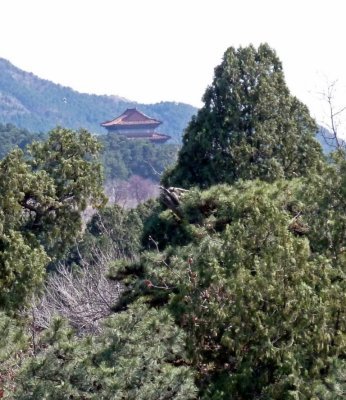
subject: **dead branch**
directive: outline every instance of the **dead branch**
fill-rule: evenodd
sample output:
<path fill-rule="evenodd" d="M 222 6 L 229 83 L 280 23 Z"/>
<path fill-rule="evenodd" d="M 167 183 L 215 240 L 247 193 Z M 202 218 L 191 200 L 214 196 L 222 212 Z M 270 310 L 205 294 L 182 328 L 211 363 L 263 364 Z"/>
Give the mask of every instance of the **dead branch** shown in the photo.
<path fill-rule="evenodd" d="M 324 140 L 326 144 L 337 149 L 341 149 L 346 147 L 346 143 L 340 139 L 339 130 L 341 123 L 341 116 L 346 110 L 346 106 L 338 108 L 335 104 L 336 102 L 336 96 L 337 82 L 336 80 L 332 82 L 327 82 L 327 86 L 326 90 L 319 93 L 324 101 L 327 103 L 328 112 L 328 116 L 329 122 L 325 123 L 325 125 L 328 129 L 328 133 L 322 130 L 321 133 Z"/>
<path fill-rule="evenodd" d="M 52 273 L 49 277 L 46 283 L 43 296 L 34 300 L 31 306 L 31 311 L 35 316 L 35 328 L 39 328 L 44 329 L 48 327 L 55 316 L 61 316 L 67 319 L 73 327 L 77 329 L 79 333 L 98 333 L 101 328 L 100 321 L 112 313 L 112 308 L 118 301 L 123 289 L 121 283 L 107 278 L 107 269 L 110 261 L 114 260 L 114 256 L 110 252 L 106 254 L 99 251 L 92 264 L 84 264 L 83 267 L 75 271 L 63 264 L 59 265 L 56 273 Z"/>
<path fill-rule="evenodd" d="M 161 194 L 161 200 L 166 206 L 168 208 L 176 215 L 180 218 L 182 218 L 182 213 L 180 207 L 181 199 L 188 190 L 180 188 L 175 187 L 171 187 L 167 188 L 160 186 Z"/>

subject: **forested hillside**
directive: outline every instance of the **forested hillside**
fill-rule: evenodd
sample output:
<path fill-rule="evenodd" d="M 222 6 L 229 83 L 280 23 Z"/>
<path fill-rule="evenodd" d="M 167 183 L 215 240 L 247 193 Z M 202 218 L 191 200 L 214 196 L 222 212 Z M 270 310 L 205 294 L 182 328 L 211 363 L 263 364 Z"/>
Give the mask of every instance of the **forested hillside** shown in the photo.
<path fill-rule="evenodd" d="M 342 145 L 327 157 L 315 138 L 316 124 L 305 105 L 289 92 L 277 53 L 265 43 L 257 48 L 253 46 L 227 49 L 203 98 L 204 104 L 187 126 L 177 160 L 161 177 L 161 196 L 129 210 L 116 205 L 106 206 L 99 160 L 100 142 L 88 132 L 57 128 L 49 132 L 46 139 L 23 150 L 13 149 L 0 162 L 0 398 L 15 400 L 116 399 L 139 400 L 343 400 L 346 392 L 346 152 Z M 134 148 L 120 138 L 112 138 L 106 145 L 134 155 Z M 96 211 L 86 227 L 82 228 L 82 213 L 90 204 Z M 151 150 L 141 143 L 138 151 L 151 161 Z M 138 170 L 134 159 L 131 155 L 131 169 Z M 119 160 L 110 170 L 122 167 Z"/>
<path fill-rule="evenodd" d="M 23 149 L 34 140 L 41 141 L 47 136 L 43 133 L 33 133 L 23 128 L 19 128 L 11 124 L 0 124 L 0 159 L 6 156 L 13 148 L 18 147 Z"/>
<path fill-rule="evenodd" d="M 93 133 L 106 133 L 100 123 L 118 116 L 128 108 L 136 107 L 152 117 L 163 121 L 161 128 L 162 132 L 171 136 L 174 142 L 179 142 L 183 131 L 191 117 L 197 110 L 193 107 L 184 103 L 164 102 L 149 105 L 137 103 L 133 101 L 123 99 L 116 96 L 101 96 L 90 94 L 84 94 L 40 78 L 32 74 L 19 69 L 6 60 L 0 58 L 0 123 L 11 123 L 19 127 L 35 132 L 41 131 L 46 132 L 58 125 L 75 129 L 84 128 Z"/>

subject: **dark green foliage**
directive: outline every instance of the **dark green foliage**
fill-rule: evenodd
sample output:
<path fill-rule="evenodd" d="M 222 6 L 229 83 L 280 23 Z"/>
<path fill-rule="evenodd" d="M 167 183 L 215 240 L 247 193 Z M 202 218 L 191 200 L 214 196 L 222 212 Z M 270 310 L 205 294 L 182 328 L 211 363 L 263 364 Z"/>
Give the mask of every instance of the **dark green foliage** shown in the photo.
<path fill-rule="evenodd" d="M 23 149 L 29 144 L 35 140 L 39 141 L 45 139 L 47 135 L 41 134 L 36 134 L 32 133 L 25 129 L 18 128 L 12 124 L 8 124 L 4 125 L 0 123 L 0 159 L 1 159 L 8 154 L 10 150 L 17 146 L 21 149 Z"/>
<path fill-rule="evenodd" d="M 44 175 L 49 181 L 51 192 L 46 194 L 51 198 L 44 199 L 48 203 L 32 209 L 36 217 L 27 222 L 26 229 L 36 231 L 46 250 L 54 255 L 61 254 L 76 240 L 76 234 L 81 231 L 81 212 L 89 205 L 96 207 L 104 204 L 105 200 L 101 184 L 102 180 L 101 167 L 97 159 L 100 146 L 92 135 L 84 130 L 76 132 L 62 128 L 57 128 L 51 131 L 48 140 L 44 142 L 36 142 L 31 146 L 30 151 L 32 158 L 29 162 L 35 175 Z M 24 208 L 33 202 L 37 202 L 36 193 L 30 192 L 24 196 Z"/>
<path fill-rule="evenodd" d="M 205 106 L 192 121 L 186 133 L 177 166 L 163 177 L 165 183 L 208 188 L 209 190 L 172 188 L 162 190 L 161 202 L 151 201 L 129 212 L 114 205 L 95 214 L 87 227 L 85 238 L 78 251 L 95 262 L 94 268 L 109 249 L 117 250 L 104 259 L 102 269 L 121 289 L 97 324 L 98 335 L 75 333 L 59 318 L 48 331 L 38 334 L 35 344 L 36 357 L 27 357 L 14 378 L 15 385 L 6 393 L 10 399 L 129 399 L 282 400 L 337 400 L 345 397 L 346 317 L 346 179 L 345 154 L 341 151 L 333 155 L 328 165 L 324 163 L 319 145 L 313 140 L 315 126 L 304 106 L 289 93 L 284 81 L 281 65 L 274 52 L 266 44 L 258 48 L 228 49 L 221 65 L 216 69 L 214 81 L 205 94 Z M 87 171 L 88 176 L 94 172 L 77 159 L 75 169 L 68 161 L 78 153 L 79 146 L 70 143 L 61 158 L 62 141 L 51 140 L 49 145 L 33 145 L 32 158 L 25 158 L 19 150 L 12 152 L 0 165 L 3 170 L 1 181 L 7 195 L 0 198 L 2 208 L 1 223 L 2 246 L 17 259 L 5 260 L 4 265 L 15 266 L 43 264 L 48 251 L 61 253 L 59 238 L 70 244 L 73 231 L 64 230 L 63 224 L 76 228 L 79 222 L 63 213 L 56 222 L 53 218 L 35 220 L 38 210 L 56 208 L 55 192 L 64 195 L 74 189 L 87 189 L 87 180 L 82 173 L 81 185 L 74 185 L 73 174 Z M 119 177 L 130 165 L 131 171 L 140 171 L 137 159 L 150 160 L 156 150 L 143 143 L 125 143 L 123 139 L 106 137 L 106 144 L 125 154 L 114 162 L 108 156 L 107 161 Z M 27 204 L 29 211 L 25 214 L 17 199 L 26 198 L 22 183 L 12 184 L 21 181 L 35 194 Z M 77 193 L 73 207 L 83 209 L 87 199 Z M 37 259 L 25 259 L 23 249 L 38 251 Z M 89 190 L 96 199 L 99 193 L 91 177 Z M 96 278 L 97 299 L 104 299 Z M 29 277 L 29 286 L 40 280 Z M 58 228 L 50 234 L 51 223 Z"/>
<path fill-rule="evenodd" d="M 27 361 L 15 380 L 17 391 L 10 393 L 13 399 L 65 398 L 70 395 L 79 398 L 180 399 L 193 398 L 226 400 L 230 398 L 241 399 L 342 399 L 345 391 L 345 372 L 344 359 L 346 352 L 345 260 L 341 251 L 336 264 L 333 255 L 314 233 L 319 228 L 313 225 L 316 179 L 328 179 L 345 164 L 343 158 L 328 167 L 323 176 L 268 184 L 258 181 L 216 186 L 207 191 L 190 190 L 181 197 L 178 215 L 169 210 L 160 211 L 161 225 L 151 232 L 154 251 L 142 252 L 141 261 L 131 266 L 118 265 L 118 272 L 134 275 L 119 313 L 105 320 L 105 328 L 98 337 L 76 338 L 72 332 L 55 326 L 37 346 L 42 349 L 36 357 Z M 338 218 L 344 219 L 345 213 L 340 206 L 337 216 L 328 211 L 335 194 L 321 184 L 316 189 L 323 193 L 320 214 L 322 227 L 327 221 L 339 231 L 334 238 L 345 235 L 344 225 L 337 225 Z M 124 214 L 116 208 L 105 213 L 109 227 Z M 142 206 L 138 216 L 159 212 L 157 208 Z M 91 225 L 94 235 L 100 234 L 100 220 L 96 217 Z M 176 234 L 184 243 L 171 246 Z M 336 194 L 343 186 L 341 178 L 335 185 Z M 199 391 L 197 398 L 192 380 L 194 375 Z M 158 251 L 161 239 L 166 241 Z"/>
<path fill-rule="evenodd" d="M 317 383 L 313 382 L 309 383 L 314 387 L 314 392 L 315 398 L 319 399 L 328 400 L 341 400 L 345 398 L 346 390 L 346 369 L 345 360 L 337 360 L 332 364 L 328 374 L 328 377 L 322 382 Z"/>
<path fill-rule="evenodd" d="M 105 199 L 102 191 L 100 166 L 95 159 L 100 146 L 87 131 L 75 132 L 60 128 L 51 131 L 47 141 L 32 143 L 28 157 L 19 149 L 12 150 L 0 163 L 0 293 L 0 307 L 11 307 L 22 303 L 29 293 L 33 291 L 42 280 L 45 266 L 50 259 L 63 254 L 74 242 L 81 232 L 82 223 L 81 214 L 88 204 L 101 205 Z"/>
<path fill-rule="evenodd" d="M 167 246 L 183 245 L 188 243 L 192 238 L 190 230 L 188 225 L 174 214 L 167 210 L 166 212 L 163 207 L 158 204 L 150 216 L 148 218 L 145 223 L 143 233 L 143 244 L 146 249 L 154 249 L 156 248 L 161 250 Z"/>
<path fill-rule="evenodd" d="M 113 96 L 102 96 L 79 93 L 70 88 L 55 84 L 47 80 L 40 79 L 31 73 L 20 70 L 4 59 L 0 59 L 0 123 L 11 123 L 17 126 L 34 131 L 48 131 L 58 125 L 73 129 L 85 128 L 95 133 L 102 133 L 106 131 L 99 125 L 105 121 L 114 118 L 122 113 L 128 108 L 137 107 L 146 114 L 163 121 L 161 132 L 172 136 L 174 142 L 180 143 L 182 133 L 191 117 L 197 111 L 194 107 L 182 103 L 164 102 L 148 105 L 140 104 Z"/>
<path fill-rule="evenodd" d="M 305 227 L 310 216 L 301 218 L 304 203 L 300 203 L 301 190 L 310 188 L 299 181 L 285 182 L 270 185 L 256 182 L 240 183 L 232 187 L 216 186 L 205 192 L 191 191 L 182 198 L 179 219 L 168 211 L 162 212 L 161 219 L 171 226 L 169 219 L 176 218 L 176 224 L 171 236 L 184 235 L 188 245 L 168 247 L 163 251 L 143 254 L 144 275 L 153 304 L 164 299 L 179 324 L 186 330 L 189 358 L 198 372 L 202 399 L 228 399 L 231 393 L 237 399 L 267 398 L 272 399 L 309 399 L 331 380 L 342 380 L 342 369 L 336 374 L 339 378 L 330 373 L 333 363 L 346 354 L 346 345 L 344 334 L 346 330 L 345 285 L 344 275 L 345 259 L 340 260 L 339 268 L 333 268 L 333 259 L 328 252 L 312 252 L 315 243 L 310 244 Z M 166 237 L 164 228 L 161 237 L 156 230 L 155 240 L 159 243 Z M 334 393 L 341 393 L 336 384 Z"/>
<path fill-rule="evenodd" d="M 87 257 L 92 254 L 93 247 L 103 252 L 111 251 L 115 258 L 135 259 L 138 255 L 140 248 L 140 240 L 143 227 L 143 224 L 136 210 L 126 210 L 117 205 L 112 205 L 101 210 L 94 215 L 87 226 L 87 230 L 80 247 L 82 256 Z"/>
<path fill-rule="evenodd" d="M 164 310 L 149 309 L 143 305 L 135 304 L 127 311 L 106 319 L 103 333 L 99 337 L 79 339 L 74 336 L 72 331 L 57 321 L 39 345 L 43 348 L 41 353 L 27 362 L 16 380 L 16 389 L 12 395 L 12 399 L 24 400 L 59 399 L 73 398 L 78 399 L 108 399 L 159 400 L 170 399 L 183 400 L 194 399 L 196 391 L 193 381 L 193 372 L 181 363 L 184 356 L 184 333 L 173 322 L 168 312 Z"/>
<path fill-rule="evenodd" d="M 336 265 L 340 263 L 345 265 L 346 259 L 346 181 L 346 156 L 345 152 L 341 150 L 333 154 L 329 164 L 326 165 L 323 173 L 318 175 L 312 175 L 308 180 L 308 190 L 304 188 L 301 195 L 305 205 L 304 211 L 306 219 L 310 228 L 308 234 L 315 252 L 324 253 L 328 255 Z"/>
<path fill-rule="evenodd" d="M 305 175 L 312 169 L 318 167 L 321 157 L 321 149 L 314 137 L 316 126 L 307 109 L 299 100 L 291 95 L 285 83 L 282 66 L 275 52 L 268 45 L 264 44 L 257 49 L 252 46 L 237 49 L 229 48 L 225 53 L 222 63 L 216 68 L 213 82 L 207 89 L 203 97 L 204 105 L 192 119 L 184 135 L 183 144 L 176 167 L 167 173 L 163 180 L 166 186 L 175 185 L 186 187 L 194 186 L 207 187 L 219 183 L 232 183 L 240 179 L 260 179 L 268 181 L 283 178 L 291 178 Z"/>
<path fill-rule="evenodd" d="M 49 259 L 35 234 L 26 228 L 26 224 L 31 222 L 33 214 L 22 206 L 26 193 L 37 193 L 37 202 L 43 202 L 49 189 L 49 184 L 43 174 L 33 174 L 30 168 L 24 159 L 22 150 L 13 150 L 5 159 L 0 162 L 0 185 L 1 189 L 0 206 L 0 307 L 11 307 L 15 304 L 22 303 L 25 298 L 42 280 L 45 266 Z"/>
<path fill-rule="evenodd" d="M 102 161 L 104 166 L 106 180 L 127 180 L 131 175 L 136 175 L 156 181 L 159 181 L 161 175 L 165 168 L 171 165 L 175 162 L 178 150 L 178 146 L 173 144 L 157 145 L 152 144 L 146 141 L 130 140 L 122 136 L 115 134 L 101 135 L 99 139 L 103 145 Z"/>
<path fill-rule="evenodd" d="M 15 385 L 14 382 L 14 377 L 21 364 L 24 355 L 23 350 L 28 351 L 30 340 L 27 334 L 25 325 L 17 320 L 12 319 L 3 312 L 0 312 L 0 392 L 0 399 L 2 394 L 5 398 L 9 398 L 8 393 L 12 391 Z"/>
<path fill-rule="evenodd" d="M 172 165 L 176 161 L 179 145 L 175 144 L 156 145 L 144 140 L 129 140 L 125 137 L 115 134 L 99 135 L 97 138 L 102 146 L 102 154 L 101 159 L 104 169 L 105 181 L 118 180 L 126 180 L 134 175 L 140 176 L 143 178 L 158 182 L 162 173 L 167 167 Z M 2 158 L 12 150 L 16 146 L 23 150 L 26 146 L 34 141 L 42 141 L 47 138 L 47 134 L 36 134 L 9 124 L 4 125 L 0 124 L 0 158 Z"/>

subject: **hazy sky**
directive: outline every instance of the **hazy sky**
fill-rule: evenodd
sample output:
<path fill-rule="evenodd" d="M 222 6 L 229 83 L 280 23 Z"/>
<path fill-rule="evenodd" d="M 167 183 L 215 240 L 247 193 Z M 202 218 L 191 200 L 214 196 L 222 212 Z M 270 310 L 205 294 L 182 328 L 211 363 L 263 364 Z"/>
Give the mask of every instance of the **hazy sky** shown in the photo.
<path fill-rule="evenodd" d="M 207 86 L 212 80 L 214 68 L 221 60 L 223 53 L 228 47 L 268 42 L 277 52 L 283 64 L 287 82 L 292 92 L 308 105 L 313 115 L 320 121 L 324 119 L 322 102 L 318 93 L 326 89 L 327 81 L 338 80 L 336 99 L 337 106 L 346 105 L 346 2 L 342 0 L 245 0 L 241 1 L 227 0 L 37 0 L 0 0 L 0 56 L 9 60 L 17 66 L 39 76 L 82 92 L 119 95 L 135 101 L 148 103 L 165 100 L 189 103 L 201 107 L 201 98 Z"/>

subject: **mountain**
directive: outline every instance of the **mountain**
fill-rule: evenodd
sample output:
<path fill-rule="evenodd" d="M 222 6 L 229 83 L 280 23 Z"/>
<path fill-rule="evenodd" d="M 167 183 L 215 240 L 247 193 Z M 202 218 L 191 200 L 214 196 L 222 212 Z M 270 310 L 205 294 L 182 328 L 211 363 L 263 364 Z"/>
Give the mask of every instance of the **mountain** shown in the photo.
<path fill-rule="evenodd" d="M 337 144 L 334 135 L 326 128 L 322 126 L 317 127 L 319 128 L 317 134 L 316 133 L 316 138 L 321 145 L 325 154 L 328 154 L 336 150 L 337 146 Z M 346 142 L 340 138 L 338 136 L 338 143 L 344 147 L 346 146 Z"/>
<path fill-rule="evenodd" d="M 198 109 L 188 104 L 172 102 L 162 102 L 148 105 L 135 102 L 115 96 L 99 95 L 80 93 L 70 88 L 40 78 L 29 72 L 24 71 L 16 67 L 7 60 L 0 58 L 0 123 L 6 124 L 10 123 L 22 128 L 32 131 L 47 131 L 59 125 L 69 128 L 77 129 L 83 127 L 94 133 L 106 133 L 100 125 L 103 121 L 112 119 L 122 113 L 127 108 L 132 108 L 136 107 L 152 117 L 163 121 L 159 131 L 172 136 L 173 142 L 180 142 L 182 133 L 192 116 Z"/>
<path fill-rule="evenodd" d="M 80 93 L 70 88 L 40 78 L 29 72 L 24 71 L 16 67 L 7 60 L 0 58 L 0 123 L 5 124 L 11 123 L 20 128 L 24 128 L 32 132 L 45 132 L 59 125 L 69 128 L 77 129 L 83 127 L 94 133 L 106 133 L 105 129 L 100 126 L 101 122 L 112 119 L 123 112 L 127 108 L 137 108 L 152 117 L 163 121 L 159 131 L 172 136 L 172 142 L 181 143 L 182 134 L 192 116 L 197 112 L 196 108 L 188 104 L 172 102 L 162 102 L 154 104 L 142 104 L 113 95 L 99 95 Z M 327 154 L 335 148 L 331 139 L 331 134 L 324 128 L 320 127 L 316 137 Z"/>

